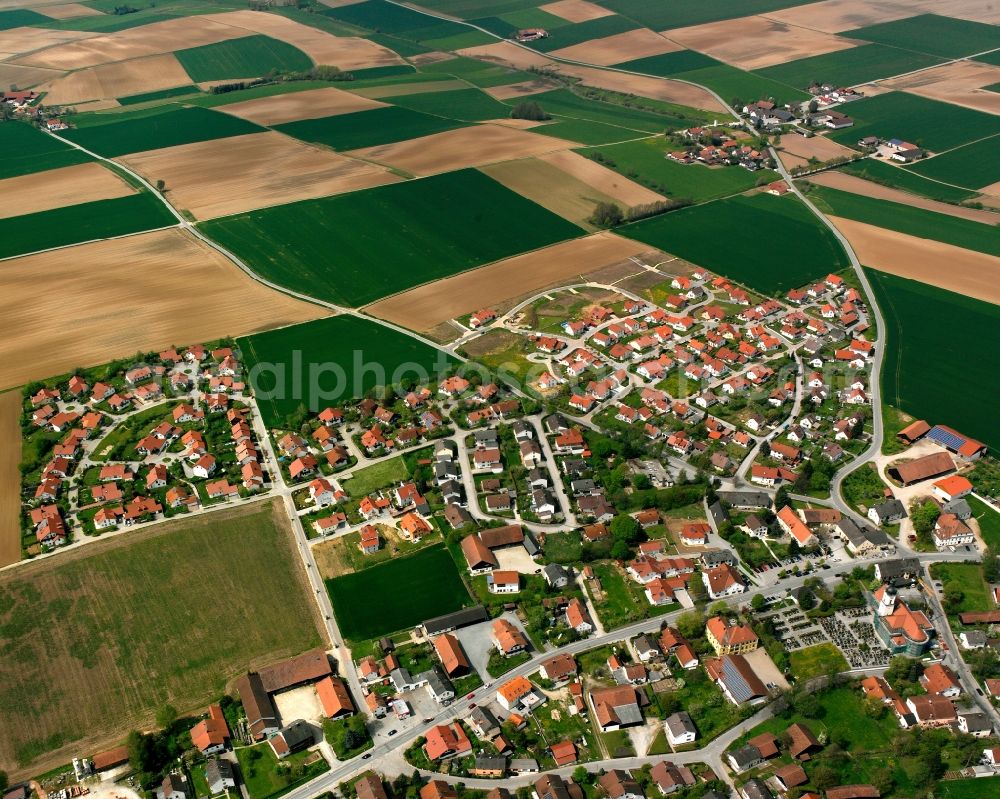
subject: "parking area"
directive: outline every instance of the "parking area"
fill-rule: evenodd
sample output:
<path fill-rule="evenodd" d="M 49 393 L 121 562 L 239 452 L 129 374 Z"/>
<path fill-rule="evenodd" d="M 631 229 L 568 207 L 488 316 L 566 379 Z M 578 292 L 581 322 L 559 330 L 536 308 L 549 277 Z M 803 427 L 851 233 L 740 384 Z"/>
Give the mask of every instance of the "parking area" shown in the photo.
<path fill-rule="evenodd" d="M 486 669 L 490 653 L 494 648 L 492 637 L 492 622 L 484 622 L 454 631 L 453 633 L 460 641 L 473 668 L 477 670 L 485 683 L 490 679 Z M 500 618 L 506 619 L 523 632 L 523 626 L 513 612 L 506 612 Z"/>

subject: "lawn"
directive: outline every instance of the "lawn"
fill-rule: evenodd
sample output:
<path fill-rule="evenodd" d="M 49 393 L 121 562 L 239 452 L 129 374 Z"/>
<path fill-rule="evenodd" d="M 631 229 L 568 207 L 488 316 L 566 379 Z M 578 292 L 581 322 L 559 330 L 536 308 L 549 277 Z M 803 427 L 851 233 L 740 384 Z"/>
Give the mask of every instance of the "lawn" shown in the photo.
<path fill-rule="evenodd" d="M 406 480 L 409 476 L 409 471 L 402 456 L 397 456 L 353 472 L 353 476 L 342 484 L 344 489 L 352 498 L 360 498 L 378 489 Z"/>
<path fill-rule="evenodd" d="M 656 0 L 600 0 L 599 5 L 636 20 L 655 30 L 661 30 L 696 25 L 773 11 L 805 4 L 811 0 L 742 0 L 737 4 L 724 0 L 701 0 L 697 2 L 664 2 Z"/>
<path fill-rule="evenodd" d="M 309 70 L 314 64 L 304 52 L 285 42 L 263 35 L 252 35 L 242 38 L 176 51 L 175 55 L 193 82 L 253 78 L 263 76 L 273 72 L 299 72 Z"/>
<path fill-rule="evenodd" d="M 987 545 L 995 552 L 1000 552 L 1000 514 L 981 500 L 973 496 L 967 496 L 966 499 L 972 509 L 973 515 L 979 522 L 981 536 Z"/>
<path fill-rule="evenodd" d="M 898 20 L 871 25 L 846 31 L 840 35 L 851 38 L 874 42 L 952 59 L 998 48 L 996 27 L 982 23 L 932 14 L 923 14 Z"/>
<path fill-rule="evenodd" d="M 101 123 L 65 131 L 66 137 L 105 157 L 113 157 L 131 153 L 263 131 L 259 126 L 237 117 L 200 107 L 169 108 L 154 108 L 155 113 L 140 114 L 125 117 L 108 115 Z"/>
<path fill-rule="evenodd" d="M 995 423 L 995 397 L 1000 395 L 1000 359 L 995 348 L 983 343 L 1000 340 L 1000 307 L 921 283 L 868 269 L 876 298 L 886 319 L 888 341 L 882 375 L 883 400 L 915 417 L 949 425 L 993 448 L 1000 447 L 1000 434 Z M 972 384 L 968 369 L 969 358 L 975 359 L 976 368 Z"/>
<path fill-rule="evenodd" d="M 111 199 L 101 200 L 18 216 L 0 219 L 0 257 L 16 256 L 46 248 L 53 248 L 159 228 L 176 224 L 176 219 L 158 199 L 148 192 L 144 192 Z"/>
<path fill-rule="evenodd" d="M 953 613 L 992 611 L 995 607 L 992 601 L 989 587 L 985 581 L 981 564 L 975 563 L 950 563 L 934 563 L 930 565 L 930 573 L 933 579 L 941 581 L 946 592 L 950 589 L 961 592 L 962 600 L 956 607 L 948 609 Z"/>
<path fill-rule="evenodd" d="M 646 243 L 729 277 L 765 294 L 777 294 L 847 266 L 847 258 L 833 234 L 819 222 L 805 206 L 793 196 L 776 197 L 762 193 L 749 197 L 741 196 L 710 202 L 619 228 L 621 234 Z M 725 231 L 746 231 L 747 235 L 726 235 Z"/>
<path fill-rule="evenodd" d="M 1000 256 L 1000 232 L 997 227 L 979 222 L 960 218 L 903 204 L 826 187 L 814 187 L 809 196 L 814 202 L 819 199 L 819 207 L 828 209 L 828 213 L 907 234 L 993 255 Z"/>
<path fill-rule="evenodd" d="M 367 640 L 419 624 L 425 620 L 456 610 L 472 602 L 453 559 L 444 545 L 435 545 L 410 556 L 398 559 L 357 572 L 326 580 L 327 586 L 341 633 L 348 640 Z"/>
<path fill-rule="evenodd" d="M 268 279 L 329 301 L 356 306 L 493 261 L 582 235 L 582 229 L 506 188 L 479 171 L 469 169 L 338 196 L 289 204 L 204 223 L 200 229 L 246 260 Z M 298 236 L 288 236 L 290 230 L 300 231 Z"/>
<path fill-rule="evenodd" d="M 975 779 L 949 780 L 940 782 L 935 788 L 936 795 L 942 799 L 980 799 L 985 796 L 995 795 L 993 791 L 1000 792 L 1000 776 Z"/>
<path fill-rule="evenodd" d="M 976 192 L 941 183 L 926 178 L 907 168 L 894 167 L 882 161 L 869 158 L 843 165 L 839 170 L 868 180 L 928 198 L 946 202 L 957 203 L 973 198 Z M 921 165 L 933 163 L 936 159 L 931 159 L 920 163 Z"/>
<path fill-rule="evenodd" d="M 851 116 L 856 121 L 854 126 L 831 134 L 830 138 L 849 146 L 855 146 L 858 141 L 868 136 L 877 136 L 883 139 L 900 138 L 935 152 L 947 150 L 996 133 L 996 117 L 989 114 L 902 92 L 891 92 L 851 102 L 848 108 Z"/>
<path fill-rule="evenodd" d="M 38 770 L 62 763 L 79 751 L 99 751 L 120 741 L 126 729 L 151 729 L 156 711 L 169 702 L 183 713 L 201 708 L 221 695 L 227 684 L 254 663 L 264 664 L 323 644 L 289 525 L 280 503 L 260 503 L 193 519 L 171 521 L 137 533 L 127 533 L 56 558 L 33 563 L 0 576 L 0 636 L 5 644 L 0 664 L 0 761 Z"/>
<path fill-rule="evenodd" d="M 828 642 L 793 651 L 789 654 L 791 670 L 796 680 L 803 683 L 811 678 L 847 671 L 850 667 L 840 650 L 832 643 Z"/>
<path fill-rule="evenodd" d="M 1000 137 L 996 136 L 971 143 L 931 158 L 919 161 L 911 168 L 913 172 L 925 177 L 972 188 L 982 188 L 1000 180 L 1000 159 L 996 158 L 996 152 Z"/>
<path fill-rule="evenodd" d="M 265 423 L 270 427 L 278 426 L 301 406 L 316 412 L 336 401 L 360 397 L 377 385 L 384 386 L 421 371 L 431 377 L 455 362 L 449 357 L 416 339 L 372 321 L 353 316 L 336 316 L 252 335 L 238 340 Z"/>
<path fill-rule="evenodd" d="M 26 123 L 12 121 L 0 122 L 0 150 L 4 155 L 0 162 L 0 179 L 19 176 L 86 162 L 92 160 L 89 156 Z"/>
<path fill-rule="evenodd" d="M 235 751 L 240 767 L 240 771 L 251 799 L 267 799 L 286 793 L 296 786 L 316 777 L 329 770 L 329 765 L 318 752 L 304 751 L 293 753 L 279 762 L 270 746 L 266 743 L 261 743 L 251 747 L 239 747 Z"/>
<path fill-rule="evenodd" d="M 462 127 L 463 123 L 447 118 L 427 114 L 394 105 L 369 110 L 315 119 L 301 120 L 274 126 L 276 130 L 302 140 L 322 144 L 341 151 L 398 142 Z"/>
<path fill-rule="evenodd" d="M 463 89 L 402 95 L 394 98 L 385 98 L 387 102 L 418 112 L 461 121 L 479 121 L 495 119 L 504 119 L 510 116 L 511 107 L 496 100 L 484 92 L 476 88 Z"/>
<path fill-rule="evenodd" d="M 683 165 L 666 158 L 665 154 L 672 148 L 666 139 L 658 137 L 582 150 L 582 154 L 592 158 L 599 153 L 599 162 L 628 177 L 676 199 L 685 198 L 698 202 L 732 195 L 753 188 L 762 178 L 777 179 L 776 173 L 768 170 L 754 172 L 738 167 L 709 167 L 699 164 Z"/>
<path fill-rule="evenodd" d="M 848 49 L 800 59 L 757 70 L 757 74 L 804 89 L 816 80 L 827 82 L 840 86 L 853 86 L 879 78 L 883 78 L 929 67 L 942 62 L 942 58 L 876 43 L 872 43 Z"/>

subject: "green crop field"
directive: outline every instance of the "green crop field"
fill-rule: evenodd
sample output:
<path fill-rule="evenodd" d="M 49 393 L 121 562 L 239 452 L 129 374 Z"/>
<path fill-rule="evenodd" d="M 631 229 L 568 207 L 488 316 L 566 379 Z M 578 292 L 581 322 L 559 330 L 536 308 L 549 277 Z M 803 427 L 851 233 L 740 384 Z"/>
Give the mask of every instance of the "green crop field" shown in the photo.
<path fill-rule="evenodd" d="M 1000 307 L 918 282 L 872 270 L 868 271 L 876 297 L 886 319 L 887 331 L 886 356 L 882 373 L 883 400 L 917 418 L 948 425 L 995 448 L 1000 446 L 1000 435 L 996 423 L 995 399 L 1000 393 L 1000 358 L 995 348 L 983 344 L 1000 340 Z M 972 358 L 976 365 L 974 383 L 970 383 L 968 364 Z"/>
<path fill-rule="evenodd" d="M 996 50 L 976 57 L 973 60 L 995 65 L 1000 66 L 1000 50 Z"/>
<path fill-rule="evenodd" d="M 678 51 L 640 58 L 616 64 L 616 68 L 654 75 L 667 77 L 694 70 L 718 65 L 722 63 L 711 57 L 694 50 L 678 50 Z"/>
<path fill-rule="evenodd" d="M 995 116 L 966 108 L 901 92 L 891 92 L 852 102 L 847 107 L 851 117 L 855 120 L 855 126 L 831 133 L 830 138 L 849 146 L 866 137 L 873 135 L 883 139 L 900 138 L 935 152 L 946 150 L 995 134 L 997 123 Z"/>
<path fill-rule="evenodd" d="M 1000 160 L 997 156 L 997 148 L 1000 144 L 1000 135 L 969 144 L 916 163 L 910 169 L 917 174 L 937 180 L 944 181 L 973 189 L 985 187 L 1000 180 Z"/>
<path fill-rule="evenodd" d="M 4 10 L 0 11 L 0 30 L 7 30 L 24 26 L 41 25 L 52 21 L 50 17 L 45 16 L 34 11 L 26 9 L 16 9 L 12 10 Z"/>
<path fill-rule="evenodd" d="M 333 197 L 279 206 L 208 222 L 200 229 L 236 253 L 269 279 L 319 298 L 355 306 L 492 261 L 582 235 L 582 229 L 513 192 L 476 170 L 463 170 Z M 288 236 L 288 230 L 300 231 L 296 236 Z"/>
<path fill-rule="evenodd" d="M 683 209 L 619 228 L 618 232 L 731 278 L 765 294 L 778 294 L 848 265 L 847 257 L 832 233 L 794 196 L 776 197 L 762 193 L 750 197 L 738 196 Z"/>
<path fill-rule="evenodd" d="M 985 778 L 973 779 L 949 780 L 940 782 L 935 790 L 936 795 L 944 799 L 979 799 L 994 792 L 1000 792 L 1000 776 L 994 776 Z"/>
<path fill-rule="evenodd" d="M 471 605 L 471 598 L 447 549 L 442 545 L 435 545 L 410 556 L 393 560 L 361 571 L 326 580 L 326 583 L 340 630 L 346 639 L 353 641 L 367 640 L 414 626 L 425 620 Z"/>
<path fill-rule="evenodd" d="M 580 96 L 565 88 L 531 95 L 528 99 L 541 105 L 544 110 L 558 119 L 567 118 L 571 121 L 582 120 L 596 122 L 645 133 L 658 133 L 671 124 L 671 119 L 663 115 Z M 624 129 L 619 136 L 620 140 L 635 137 L 624 135 Z"/>
<path fill-rule="evenodd" d="M 132 153 L 221 138 L 259 132 L 264 129 L 243 119 L 195 106 L 182 108 L 153 109 L 156 113 L 119 118 L 109 115 L 108 122 L 66 131 L 66 137 L 105 157 L 113 157 Z"/>
<path fill-rule="evenodd" d="M 549 32 L 549 36 L 529 43 L 530 47 L 539 51 L 548 52 L 596 39 L 603 38 L 639 28 L 640 24 L 621 16 L 611 15 L 592 20 L 563 26 Z"/>
<path fill-rule="evenodd" d="M 335 316 L 243 337 L 237 341 L 243 352 L 265 424 L 269 427 L 279 426 L 301 406 L 316 412 L 338 400 L 361 397 L 374 386 L 394 383 L 404 376 L 399 370 L 412 365 L 406 375 L 413 377 L 415 369 L 432 376 L 454 364 L 454 360 L 416 339 L 367 319 L 349 316 Z M 337 367 L 344 371 L 346 379 L 333 374 Z"/>
<path fill-rule="evenodd" d="M 480 121 L 494 119 L 503 119 L 510 116 L 511 108 L 476 88 L 449 90 L 450 91 L 420 93 L 384 98 L 385 101 L 414 111 L 445 118 L 462 121 Z"/>
<path fill-rule="evenodd" d="M 518 30 L 528 28 L 541 28 L 551 31 L 573 23 L 538 8 L 531 8 L 505 13 L 501 13 L 495 16 L 482 17 L 468 20 L 473 24 L 503 38 L 511 38 Z"/>
<path fill-rule="evenodd" d="M 932 199 L 947 202 L 958 203 L 976 196 L 976 192 L 941 183 L 922 177 L 909 168 L 895 167 L 885 162 L 869 158 L 843 165 L 841 171 L 878 183 Z"/>
<path fill-rule="evenodd" d="M 899 203 L 869 197 L 826 187 L 815 187 L 810 194 L 811 199 L 819 199 L 829 213 L 907 234 L 993 255 L 1000 256 L 1000 228 L 984 223 L 943 214 Z"/>
<path fill-rule="evenodd" d="M 580 151 L 585 156 L 601 155 L 599 162 L 631 178 L 663 190 L 673 199 L 685 198 L 698 202 L 739 193 L 753 187 L 763 178 L 774 181 L 778 174 L 768 170 L 754 172 L 738 167 L 710 167 L 700 164 L 682 165 L 665 157 L 665 153 L 671 149 L 666 139 L 656 137 L 637 141 L 592 148 Z"/>
<path fill-rule="evenodd" d="M 187 85 L 173 88 L 139 94 L 118 98 L 119 105 L 136 105 L 142 103 L 181 96 L 201 94 L 201 90 L 197 87 L 192 85 Z"/>
<path fill-rule="evenodd" d="M 92 160 L 89 156 L 25 123 L 8 121 L 0 123 L 0 151 L 3 155 L 0 159 L 0 179 L 19 176 L 86 162 Z"/>
<path fill-rule="evenodd" d="M 533 129 L 535 132 L 554 137 L 561 138 L 584 145 L 594 145 L 614 143 L 636 138 L 644 133 L 589 120 L 568 119 L 564 117 L 554 117 L 554 121 Z"/>
<path fill-rule="evenodd" d="M 122 197 L 85 203 L 19 216 L 0 219 L 0 258 L 20 255 L 31 252 L 174 225 L 177 221 L 158 199 L 147 191 Z"/>
<path fill-rule="evenodd" d="M 285 42 L 263 35 L 253 35 L 242 38 L 176 51 L 175 55 L 185 70 L 194 82 L 261 77 L 273 71 L 283 72 L 304 71 L 313 67 L 313 62 L 304 52 Z"/>
<path fill-rule="evenodd" d="M 479 37 L 491 41 L 490 37 L 477 32 L 463 24 L 433 18 L 413 10 L 379 0 L 366 0 L 366 2 L 335 8 L 324 8 L 321 13 L 332 18 L 361 28 L 418 42 L 430 41 L 474 33 Z"/>
<path fill-rule="evenodd" d="M 536 77 L 532 73 L 508 69 L 501 66 L 463 57 L 458 57 L 421 66 L 422 73 L 432 75 L 452 76 L 469 82 L 478 87 L 485 88 L 532 80 Z"/>
<path fill-rule="evenodd" d="M 323 144 L 337 150 L 343 151 L 397 142 L 463 127 L 463 123 L 397 106 L 387 106 L 369 110 L 321 118 L 296 121 L 274 126 L 276 130 L 306 141 Z"/>
<path fill-rule="evenodd" d="M 871 43 L 845 50 L 804 58 L 757 70 L 757 74 L 805 89 L 814 81 L 829 82 L 839 86 L 853 86 L 879 78 L 884 78 L 935 65 L 944 61 L 939 57 L 875 43 Z"/>
<path fill-rule="evenodd" d="M 72 554 L 32 563 L 0 575 L 0 633 L 5 644 L 0 666 L 0 762 L 41 770 L 65 763 L 78 752 L 100 751 L 121 742 L 126 729 L 152 729 L 156 712 L 169 703 L 183 713 L 199 710 L 222 695 L 227 683 L 248 669 L 322 645 L 317 619 L 287 519 L 280 502 L 266 502 L 222 511 L 203 517 L 173 520 L 143 531 L 92 543 Z"/>
<path fill-rule="evenodd" d="M 763 13 L 806 4 L 813 0 L 741 0 L 737 4 L 726 0 L 699 0 L 695 2 L 665 2 L 661 0 L 597 0 L 599 5 L 636 20 L 646 26 L 658 31 L 724 20 Z"/>
<path fill-rule="evenodd" d="M 420 5 L 424 7 L 442 13 L 466 19 L 471 19 L 489 14 L 501 15 L 528 9 L 532 9 L 539 4 L 538 0 L 428 0 Z"/>
<path fill-rule="evenodd" d="M 958 58 L 998 48 L 997 30 L 995 26 L 977 22 L 930 14 L 923 14 L 846 31 L 840 35 L 851 38 L 874 42 L 947 58 Z"/>

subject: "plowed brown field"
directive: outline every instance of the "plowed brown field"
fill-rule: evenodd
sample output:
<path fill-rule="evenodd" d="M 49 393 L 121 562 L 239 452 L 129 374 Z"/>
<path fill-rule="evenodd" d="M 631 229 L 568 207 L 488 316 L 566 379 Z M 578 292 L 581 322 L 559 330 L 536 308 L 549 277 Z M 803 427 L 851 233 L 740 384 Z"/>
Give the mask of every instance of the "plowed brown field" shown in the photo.
<path fill-rule="evenodd" d="M 125 196 L 135 193 L 135 189 L 113 172 L 96 161 L 47 171 L 41 175 L 33 174 L 0 180 L 0 219 L 54 209 L 71 205 Z"/>

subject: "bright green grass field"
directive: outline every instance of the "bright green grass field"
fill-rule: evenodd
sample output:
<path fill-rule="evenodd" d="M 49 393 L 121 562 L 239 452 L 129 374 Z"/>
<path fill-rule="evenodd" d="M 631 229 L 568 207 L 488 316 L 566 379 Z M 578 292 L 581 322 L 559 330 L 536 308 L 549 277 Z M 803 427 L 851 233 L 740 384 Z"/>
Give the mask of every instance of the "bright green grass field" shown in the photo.
<path fill-rule="evenodd" d="M 176 220 L 157 198 L 148 192 L 142 192 L 134 195 L 85 203 L 14 217 L 0 219 L 0 257 L 9 257 L 36 251 L 164 227 L 175 224 Z"/>
<path fill-rule="evenodd" d="M 65 131 L 66 137 L 105 157 L 110 157 L 190 143 L 260 132 L 264 129 L 246 120 L 200 107 L 156 109 L 157 113 L 118 119 L 110 116 L 107 123 Z"/>
<path fill-rule="evenodd" d="M 951 587 L 960 591 L 963 595 L 962 602 L 955 608 L 954 613 L 979 612 L 994 610 L 990 589 L 984 579 L 982 566 L 977 563 L 935 563 L 930 565 L 930 573 L 933 578 L 942 582 L 945 590 Z"/>
<path fill-rule="evenodd" d="M 972 143 L 916 163 L 909 169 L 920 175 L 974 189 L 982 188 L 1000 180 L 1000 159 L 997 155 L 1000 139 L 1000 135 Z"/>
<path fill-rule="evenodd" d="M 388 106 L 363 111 L 315 119 L 301 120 L 273 126 L 277 130 L 304 141 L 322 144 L 341 151 L 392 143 L 463 127 L 464 123 L 396 106 Z"/>
<path fill-rule="evenodd" d="M 998 48 L 998 36 L 996 27 L 982 23 L 932 14 L 924 14 L 898 20 L 876 24 L 843 32 L 841 36 L 889 45 L 948 58 L 957 58 Z"/>
<path fill-rule="evenodd" d="M 878 226 L 899 232 L 993 255 L 1000 256 L 1000 228 L 988 224 L 947 215 L 898 203 L 869 197 L 826 187 L 815 187 L 810 194 L 811 199 L 819 198 L 831 214 Z"/>
<path fill-rule="evenodd" d="M 918 282 L 867 269 L 878 302 L 886 319 L 887 331 L 886 356 L 882 372 L 883 400 L 917 418 L 948 425 L 994 448 L 1000 446 L 1000 432 L 996 424 L 996 397 L 1000 395 L 1000 357 L 995 347 L 984 344 L 1000 340 L 1000 307 Z M 975 374 L 970 384 L 969 360 L 975 360 Z"/>
<path fill-rule="evenodd" d="M 238 343 L 246 359 L 250 377 L 265 423 L 270 427 L 278 426 L 301 405 L 315 412 L 337 401 L 361 397 L 374 386 L 395 383 L 404 376 L 401 371 L 410 364 L 408 375 L 412 377 L 417 369 L 428 375 L 434 375 L 454 364 L 453 359 L 412 337 L 363 318 L 348 316 L 335 316 L 239 338 Z M 346 377 L 340 378 L 334 368 L 322 370 L 309 364 L 326 365 L 336 364 Z"/>
<path fill-rule="evenodd" d="M 973 516 L 979 521 L 981 535 L 986 545 L 996 551 L 1000 551 L 1000 513 L 976 497 L 970 495 L 965 498 L 972 509 Z"/>
<path fill-rule="evenodd" d="M 793 651 L 789 655 L 790 665 L 792 673 L 799 683 L 817 677 L 849 670 L 849 665 L 842 653 L 834 644 L 828 642 Z"/>
<path fill-rule="evenodd" d="M 0 179 L 19 176 L 86 162 L 92 160 L 89 156 L 79 151 L 26 123 L 8 121 L 0 123 L 0 151 L 3 155 L 0 159 Z"/>
<path fill-rule="evenodd" d="M 986 778 L 953 780 L 948 780 L 940 782 L 935 789 L 936 795 L 942 799 L 976 799 L 1000 793 L 1000 776 L 995 776 Z"/>
<path fill-rule="evenodd" d="M 476 170 L 463 170 L 338 196 L 274 207 L 204 223 L 200 229 L 236 253 L 271 280 L 322 299 L 355 306 L 492 261 L 582 235 L 582 229 L 513 192 Z"/>
<path fill-rule="evenodd" d="M 731 278 L 765 294 L 778 294 L 848 265 L 847 257 L 832 233 L 794 196 L 776 197 L 762 193 L 750 197 L 740 196 L 716 201 L 666 214 L 619 228 L 618 232 Z M 761 242 L 781 243 L 780 247 L 756 245 Z M 732 231 L 747 231 L 746 235 L 734 235 Z"/>
<path fill-rule="evenodd" d="M 804 58 L 757 70 L 758 74 L 805 89 L 815 80 L 832 83 L 839 86 L 851 86 L 874 80 L 932 66 L 942 62 L 942 58 L 876 43 L 872 43 L 845 50 Z"/>
<path fill-rule="evenodd" d="M 958 203 L 976 196 L 976 192 L 944 184 L 922 177 L 909 168 L 898 168 L 879 160 L 869 158 L 843 165 L 840 170 L 846 173 L 921 196 L 940 201 Z"/>
<path fill-rule="evenodd" d="M 242 38 L 176 51 L 175 55 L 193 82 L 261 77 L 273 71 L 304 71 L 313 67 L 313 62 L 304 52 L 285 42 L 263 35 L 253 35 Z"/>
<path fill-rule="evenodd" d="M 665 188 L 671 198 L 686 198 L 699 202 L 735 194 L 754 187 L 761 178 L 776 179 L 777 174 L 766 169 L 752 173 L 740 167 L 724 167 L 710 168 L 700 164 L 682 165 L 665 157 L 665 153 L 671 148 L 665 139 L 658 137 L 580 151 L 585 157 L 596 152 L 615 163 L 610 163 L 606 160 L 601 163 L 629 177 L 640 176 Z"/>
<path fill-rule="evenodd" d="M 599 5 L 636 20 L 657 31 L 706 23 L 763 13 L 805 4 L 812 0 L 741 0 L 737 3 L 726 0 L 699 0 L 695 2 L 686 2 L 659 0 L 597 0 Z"/>
<path fill-rule="evenodd" d="M 510 117 L 511 107 L 495 99 L 477 88 L 411 94 L 396 97 L 384 98 L 386 102 L 415 111 L 449 119 L 471 122 L 495 119 L 504 119 Z"/>
<path fill-rule="evenodd" d="M 340 630 L 346 639 L 355 641 L 366 640 L 411 627 L 433 617 L 457 610 L 472 602 L 451 555 L 443 545 L 435 545 L 410 556 L 393 560 L 361 571 L 327 580 L 326 584 Z"/>
<path fill-rule="evenodd" d="M 855 146 L 859 140 L 872 135 L 885 139 L 899 138 L 936 152 L 946 150 L 997 133 L 997 118 L 989 114 L 901 92 L 891 92 L 852 102 L 847 106 L 849 114 L 855 121 L 855 126 L 831 133 L 830 138 L 849 146 Z"/>

